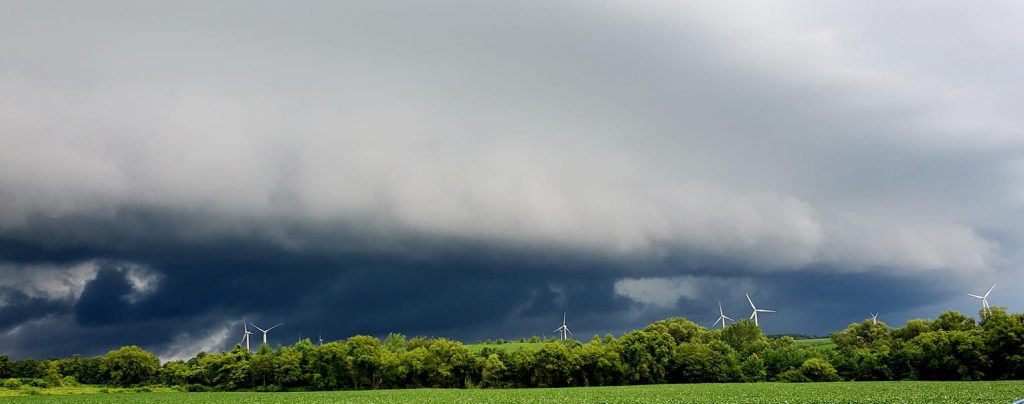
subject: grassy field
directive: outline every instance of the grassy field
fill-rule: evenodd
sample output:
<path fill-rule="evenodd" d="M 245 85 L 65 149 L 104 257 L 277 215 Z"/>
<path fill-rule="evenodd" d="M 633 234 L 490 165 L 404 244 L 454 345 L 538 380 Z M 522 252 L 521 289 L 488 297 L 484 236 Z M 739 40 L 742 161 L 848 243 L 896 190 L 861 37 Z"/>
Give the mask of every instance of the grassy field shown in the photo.
<path fill-rule="evenodd" d="M 612 402 L 633 403 L 804 403 L 1009 403 L 1024 396 L 1024 382 L 856 382 L 785 384 L 780 383 L 667 385 L 550 389 L 463 390 L 428 389 L 291 393 L 136 393 L 7 397 L 2 401 L 14 403 L 187 403 L 191 404 L 239 402 L 252 403 L 331 403 L 335 402 L 380 403 L 414 402 L 437 403 L 459 402 L 486 403 L 537 403 L 546 402 L 577 403 Z"/>
<path fill-rule="evenodd" d="M 496 350 L 500 350 L 508 352 L 526 349 L 539 350 L 544 344 L 543 342 L 533 343 L 525 342 L 527 343 L 513 342 L 515 343 L 493 344 L 471 344 L 466 346 L 471 352 L 477 353 L 481 351 L 485 348 L 491 348 Z"/>
<path fill-rule="evenodd" d="M 803 339 L 793 341 L 797 345 L 802 345 L 809 346 L 815 349 L 820 350 L 825 350 L 834 349 L 836 345 L 832 342 L 830 338 L 821 338 L 817 339 Z"/>

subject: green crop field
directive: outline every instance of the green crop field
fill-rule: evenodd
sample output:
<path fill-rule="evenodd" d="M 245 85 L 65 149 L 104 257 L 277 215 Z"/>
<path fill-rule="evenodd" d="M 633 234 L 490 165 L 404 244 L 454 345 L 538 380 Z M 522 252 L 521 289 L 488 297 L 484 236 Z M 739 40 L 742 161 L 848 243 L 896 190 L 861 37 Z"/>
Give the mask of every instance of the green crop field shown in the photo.
<path fill-rule="evenodd" d="M 807 346 L 819 350 L 827 350 L 835 348 L 836 344 L 829 338 L 820 338 L 816 339 L 805 339 L 795 340 L 793 344 Z"/>
<path fill-rule="evenodd" d="M 1004 382 L 853 382 L 786 384 L 782 383 L 665 385 L 552 389 L 458 390 L 432 389 L 287 393 L 130 393 L 7 397 L 2 401 L 14 403 L 185 403 L 191 404 L 236 402 L 255 403 L 323 403 L 344 402 L 367 403 L 417 402 L 436 403 L 459 402 L 486 403 L 537 403 L 541 402 L 580 403 L 611 402 L 638 403 L 684 402 L 695 403 L 852 403 L 1009 403 L 1024 396 L 1024 381 Z"/>
<path fill-rule="evenodd" d="M 466 345 L 466 348 L 475 353 L 478 353 L 485 348 L 489 348 L 508 352 L 521 350 L 522 349 L 527 349 L 538 350 L 545 344 L 541 342 L 535 343 L 524 342 L 526 343 L 516 342 L 511 343 L 495 344 L 476 344 Z"/>

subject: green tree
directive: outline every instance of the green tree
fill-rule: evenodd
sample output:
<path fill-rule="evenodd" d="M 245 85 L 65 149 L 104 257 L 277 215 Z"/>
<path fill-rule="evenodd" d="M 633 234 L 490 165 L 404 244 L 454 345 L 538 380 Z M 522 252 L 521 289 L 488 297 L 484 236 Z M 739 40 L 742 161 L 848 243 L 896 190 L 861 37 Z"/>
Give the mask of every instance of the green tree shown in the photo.
<path fill-rule="evenodd" d="M 577 386 L 578 382 L 575 376 L 579 374 L 581 362 L 579 357 L 567 344 L 560 342 L 546 342 L 541 349 L 537 351 L 534 371 L 535 381 L 539 387 L 556 387 Z"/>
<path fill-rule="evenodd" d="M 666 333 L 653 331 L 633 331 L 625 335 L 619 340 L 620 348 L 620 356 L 625 369 L 624 381 L 629 384 L 658 384 L 667 382 L 669 363 L 675 346 L 674 339 Z"/>
<path fill-rule="evenodd" d="M 92 381 L 83 381 L 83 374 L 86 370 L 86 361 L 82 359 L 79 355 L 73 355 L 73 356 L 57 360 L 58 372 L 66 377 L 72 377 L 77 381 L 92 384 L 98 384 L 98 382 Z"/>
<path fill-rule="evenodd" d="M 63 385 L 62 380 L 62 376 L 60 373 L 58 366 L 58 362 L 54 360 L 48 361 L 45 380 L 48 385 L 52 387 L 58 387 Z"/>
<path fill-rule="evenodd" d="M 911 319 L 901 328 L 897 329 L 892 332 L 892 336 L 897 339 L 903 341 L 909 341 L 914 338 L 923 333 L 931 331 L 931 321 L 924 319 Z"/>
<path fill-rule="evenodd" d="M 383 343 L 384 348 L 390 352 L 399 353 L 406 351 L 406 338 L 404 335 L 396 333 L 389 333 Z"/>
<path fill-rule="evenodd" d="M 380 359 L 381 343 L 377 338 L 366 336 L 353 336 L 346 341 L 350 351 L 349 362 L 349 369 L 355 388 L 367 388 L 378 389 L 383 381 Z"/>
<path fill-rule="evenodd" d="M 417 388 L 429 386 L 431 369 L 428 363 L 429 351 L 424 347 L 418 347 L 406 351 L 401 354 L 400 359 L 403 366 L 407 369 L 406 374 L 407 379 L 406 386 L 413 388 Z"/>
<path fill-rule="evenodd" d="M 46 368 L 46 364 L 42 361 L 30 358 L 26 359 L 10 362 L 10 366 L 11 376 L 17 378 L 29 378 L 36 379 L 45 377 Z"/>
<path fill-rule="evenodd" d="M 136 346 L 126 346 L 117 350 L 111 351 L 103 358 L 102 365 L 103 370 L 115 385 L 124 386 L 132 386 L 150 383 L 160 368 L 160 363 L 158 358 Z"/>
<path fill-rule="evenodd" d="M 191 370 L 185 362 L 181 361 L 171 361 L 164 364 L 159 373 L 159 379 L 161 383 L 170 386 L 176 386 L 187 385 L 190 377 Z"/>
<path fill-rule="evenodd" d="M 309 369 L 311 373 L 310 377 L 312 386 L 320 390 L 334 390 L 346 388 L 355 388 L 349 367 L 352 361 L 349 355 L 349 347 L 345 341 L 334 341 L 315 348 L 310 359 Z"/>
<path fill-rule="evenodd" d="M 863 348 L 847 347 L 833 351 L 831 361 L 842 379 L 854 381 L 890 380 L 896 380 L 894 371 L 890 367 L 890 349 L 887 345 L 870 348 Z"/>
<path fill-rule="evenodd" d="M 934 331 L 968 331 L 973 329 L 976 327 L 975 320 L 961 313 L 953 311 L 948 311 L 940 314 L 931 324 L 931 329 Z"/>
<path fill-rule="evenodd" d="M 705 328 L 684 318 L 675 317 L 656 321 L 644 328 L 644 331 L 654 331 L 666 333 L 671 336 L 676 344 L 680 344 L 686 342 L 693 342 L 697 341 L 706 342 L 710 337 L 711 333 Z"/>
<path fill-rule="evenodd" d="M 401 353 L 396 353 L 386 349 L 380 350 L 380 361 L 381 387 L 388 388 L 393 388 L 404 387 L 403 385 L 407 379 L 409 368 L 402 362 Z"/>
<path fill-rule="evenodd" d="M 1019 313 L 1010 315 L 1001 307 L 992 307 L 981 322 L 981 326 L 986 356 L 991 359 L 992 378 L 1015 379 L 1024 379 L 1024 314 Z"/>
<path fill-rule="evenodd" d="M 836 349 L 855 348 L 865 348 L 876 347 L 882 345 L 891 347 L 892 341 L 891 331 L 887 325 L 881 322 L 877 324 L 870 319 L 867 319 L 862 322 L 850 324 L 845 330 L 832 333 L 831 339 L 836 345 Z"/>
<path fill-rule="evenodd" d="M 514 365 L 513 369 L 509 372 L 513 374 L 515 383 L 517 387 L 536 387 L 537 385 L 534 370 L 537 365 L 537 358 L 536 351 L 528 349 L 516 351 L 511 354 L 511 361 Z"/>
<path fill-rule="evenodd" d="M 0 379 L 5 379 L 14 377 L 12 372 L 11 365 L 8 355 L 0 355 Z"/>
<path fill-rule="evenodd" d="M 807 360 L 810 355 L 807 349 L 796 345 L 791 337 L 788 336 L 772 340 L 768 347 L 763 350 L 761 356 L 769 378 L 774 378 L 790 370 L 794 370 L 798 368 Z"/>
<path fill-rule="evenodd" d="M 691 342 L 685 342 L 678 345 L 675 350 L 672 363 L 672 376 L 669 381 L 688 383 L 723 382 L 732 382 L 741 380 L 742 376 L 738 354 L 727 344 L 718 340 L 714 340 L 709 343 Z"/>
<path fill-rule="evenodd" d="M 277 371 L 274 354 L 273 350 L 266 344 L 261 344 L 256 353 L 254 353 L 248 362 L 249 372 L 252 381 L 252 385 L 266 387 L 274 384 L 277 377 Z"/>
<path fill-rule="evenodd" d="M 767 372 L 763 361 L 759 355 L 753 352 L 742 361 L 741 366 L 742 381 L 747 382 L 761 382 L 767 380 Z"/>
<path fill-rule="evenodd" d="M 490 354 L 483 362 L 481 368 L 481 387 L 502 387 L 504 384 L 503 379 L 507 368 L 504 363 L 497 354 Z"/>
<path fill-rule="evenodd" d="M 594 339 L 589 343 L 583 345 L 576 349 L 580 360 L 580 384 L 586 386 L 608 386 L 621 384 L 624 373 L 624 369 L 619 351 L 619 343 L 613 338 L 606 338 L 600 339 Z"/>
<path fill-rule="evenodd" d="M 470 371 L 475 364 L 472 353 L 459 342 L 441 338 L 432 341 L 428 347 L 427 366 L 433 370 L 428 374 L 431 387 L 448 388 L 465 387 L 465 382 L 470 375 Z"/>
<path fill-rule="evenodd" d="M 747 356 L 751 354 L 760 352 L 767 347 L 767 340 L 759 327 L 749 320 L 742 320 L 726 327 L 720 334 L 721 339 L 728 344 L 742 356 Z"/>
<path fill-rule="evenodd" d="M 275 368 L 275 384 L 285 387 L 293 387 L 298 386 L 306 379 L 303 377 L 301 364 L 302 360 L 302 355 L 301 350 L 296 347 L 286 347 L 279 348 L 277 353 L 273 356 L 273 364 Z M 307 346 L 313 346 L 308 339 L 304 341 Z"/>
<path fill-rule="evenodd" d="M 977 329 L 970 331 L 934 331 L 921 334 L 916 337 L 903 346 L 904 353 L 912 368 L 920 379 L 927 380 L 980 380 L 984 375 L 983 369 L 987 368 L 989 361 L 984 352 L 984 344 L 981 334 Z"/>

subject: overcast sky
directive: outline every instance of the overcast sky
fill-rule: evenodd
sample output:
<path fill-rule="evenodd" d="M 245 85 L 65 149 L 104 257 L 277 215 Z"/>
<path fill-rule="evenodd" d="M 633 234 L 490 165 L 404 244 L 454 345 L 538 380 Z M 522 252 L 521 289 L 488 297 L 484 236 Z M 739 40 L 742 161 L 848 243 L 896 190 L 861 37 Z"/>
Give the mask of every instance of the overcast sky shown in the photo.
<path fill-rule="evenodd" d="M 552 334 L 564 311 L 577 337 L 628 331 L 667 316 L 683 316 L 708 327 L 716 318 L 719 300 L 733 319 L 750 315 L 744 293 L 778 314 L 760 316 L 765 332 L 825 334 L 877 312 L 890 325 L 952 309 L 975 315 L 980 303 L 968 297 L 998 282 L 990 303 L 1020 312 L 1024 233 L 1024 26 L 1024 6 L 1016 2 L 681 2 L 632 0 L 619 2 L 337 2 L 86 2 L 10 1 L 0 15 L 0 348 L 15 357 L 103 353 L 124 344 L 138 344 L 168 360 L 228 347 L 241 339 L 241 321 L 286 324 L 269 335 L 273 344 L 321 334 L 327 339 L 395 332 L 470 340 Z"/>

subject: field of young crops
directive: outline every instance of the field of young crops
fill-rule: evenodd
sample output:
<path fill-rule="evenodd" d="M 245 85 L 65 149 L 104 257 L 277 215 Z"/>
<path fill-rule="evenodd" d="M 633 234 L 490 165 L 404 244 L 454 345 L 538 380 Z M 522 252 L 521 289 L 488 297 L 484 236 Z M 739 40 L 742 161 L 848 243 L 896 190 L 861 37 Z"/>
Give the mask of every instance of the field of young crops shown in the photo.
<path fill-rule="evenodd" d="M 364 403 L 413 402 L 533 403 L 542 402 L 581 403 L 607 402 L 646 403 L 679 402 L 704 403 L 800 403 L 804 402 L 829 403 L 869 402 L 876 403 L 1009 403 L 1024 397 L 1024 381 L 1006 382 L 851 382 L 794 384 L 772 383 L 742 384 L 705 384 L 549 389 L 459 390 L 444 390 L 434 389 L 289 393 L 130 393 L 46 396 L 28 396 L 5 398 L 4 402 L 21 403 L 210 403 L 242 402 L 251 403 L 317 403 L 350 402 Z"/>

